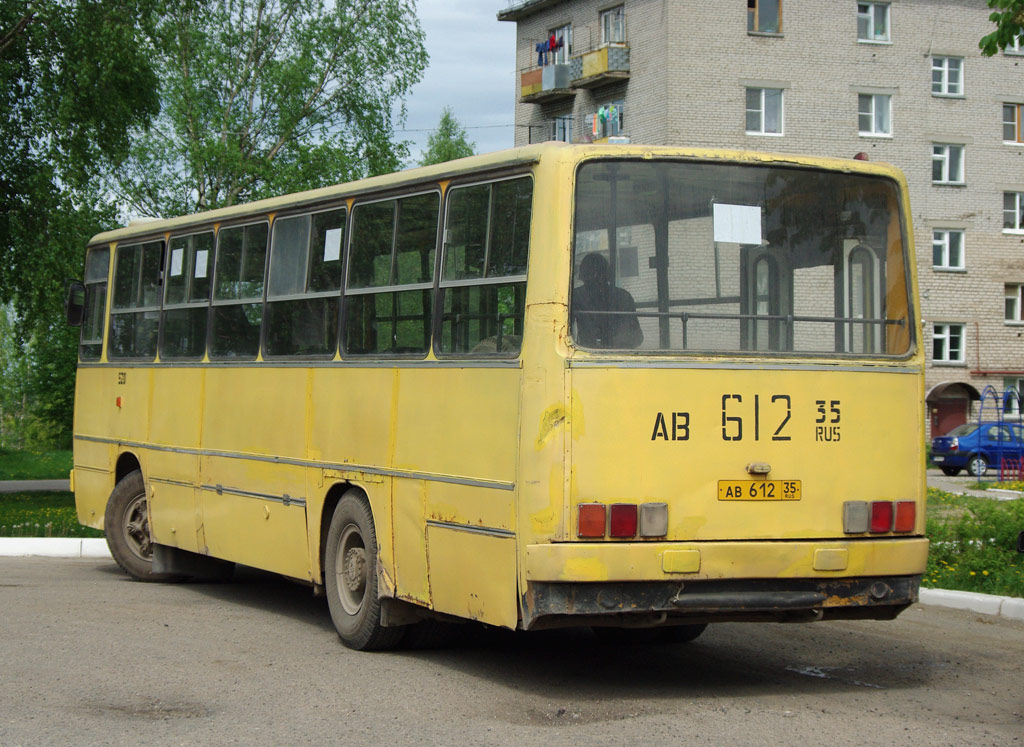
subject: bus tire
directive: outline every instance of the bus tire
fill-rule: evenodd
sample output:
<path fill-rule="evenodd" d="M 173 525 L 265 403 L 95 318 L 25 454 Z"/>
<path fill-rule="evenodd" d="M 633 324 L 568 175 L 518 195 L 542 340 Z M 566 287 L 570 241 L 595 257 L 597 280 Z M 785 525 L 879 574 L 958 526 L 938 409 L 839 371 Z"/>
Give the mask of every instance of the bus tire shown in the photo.
<path fill-rule="evenodd" d="M 342 496 L 332 516 L 326 541 L 324 570 L 326 594 L 331 617 L 340 638 L 345 645 L 355 650 L 379 650 L 393 648 L 398 644 L 404 632 L 403 626 L 385 627 L 381 624 L 381 605 L 378 596 L 377 573 L 377 542 L 372 514 L 366 500 L 358 490 L 349 490 Z"/>
<path fill-rule="evenodd" d="M 183 577 L 176 574 L 154 573 L 152 567 L 153 547 L 148 516 L 148 502 L 142 472 L 136 469 L 116 484 L 108 500 L 104 515 L 104 526 L 107 545 L 118 566 L 135 580 L 149 582 L 167 582 L 180 581 Z"/>

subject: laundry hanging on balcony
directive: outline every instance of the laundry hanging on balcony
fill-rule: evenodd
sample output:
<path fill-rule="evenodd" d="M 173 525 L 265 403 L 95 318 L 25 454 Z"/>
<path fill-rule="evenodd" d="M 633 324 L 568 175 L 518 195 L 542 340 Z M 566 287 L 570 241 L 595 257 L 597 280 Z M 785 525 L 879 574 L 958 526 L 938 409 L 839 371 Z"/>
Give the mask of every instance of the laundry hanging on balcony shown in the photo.
<path fill-rule="evenodd" d="M 556 37 L 553 33 L 548 39 L 535 45 L 538 56 L 538 66 L 544 66 L 548 64 L 548 56 L 550 53 L 551 59 L 551 63 L 555 64 L 555 54 L 564 47 L 564 37 Z"/>

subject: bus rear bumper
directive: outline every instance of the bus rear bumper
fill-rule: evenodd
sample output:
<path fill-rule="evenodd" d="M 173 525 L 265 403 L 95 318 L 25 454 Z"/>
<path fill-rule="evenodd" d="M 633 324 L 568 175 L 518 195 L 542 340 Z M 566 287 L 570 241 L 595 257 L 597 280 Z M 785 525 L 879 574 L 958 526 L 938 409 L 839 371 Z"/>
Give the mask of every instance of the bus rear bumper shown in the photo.
<path fill-rule="evenodd" d="M 524 629 L 537 629 L 583 625 L 641 627 L 693 623 L 738 621 L 805 622 L 834 619 L 893 619 L 917 600 L 921 575 L 826 580 L 808 579 L 748 579 L 723 581 L 669 582 L 545 583 L 528 583 L 523 620 Z"/>
<path fill-rule="evenodd" d="M 523 600 L 523 628 L 575 625 L 649 625 L 718 621 L 809 621 L 825 619 L 892 619 L 916 600 L 927 557 L 928 540 L 918 537 L 902 538 L 800 541 L 616 543 L 557 543 L 528 546 L 525 560 L 526 588 Z"/>

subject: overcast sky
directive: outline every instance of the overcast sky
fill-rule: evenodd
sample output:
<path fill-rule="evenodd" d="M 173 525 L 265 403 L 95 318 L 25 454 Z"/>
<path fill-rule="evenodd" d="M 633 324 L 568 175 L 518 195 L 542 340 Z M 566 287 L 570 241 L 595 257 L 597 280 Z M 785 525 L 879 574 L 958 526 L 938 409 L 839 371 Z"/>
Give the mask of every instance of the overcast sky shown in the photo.
<path fill-rule="evenodd" d="M 515 47 L 515 23 L 497 21 L 497 12 L 507 6 L 509 0 L 418 0 L 417 5 L 430 59 L 422 81 L 414 87 L 407 101 L 407 119 L 395 138 L 411 141 L 411 157 L 417 164 L 431 130 L 436 129 L 443 106 L 450 106 L 479 154 L 510 147 L 514 143 Z"/>

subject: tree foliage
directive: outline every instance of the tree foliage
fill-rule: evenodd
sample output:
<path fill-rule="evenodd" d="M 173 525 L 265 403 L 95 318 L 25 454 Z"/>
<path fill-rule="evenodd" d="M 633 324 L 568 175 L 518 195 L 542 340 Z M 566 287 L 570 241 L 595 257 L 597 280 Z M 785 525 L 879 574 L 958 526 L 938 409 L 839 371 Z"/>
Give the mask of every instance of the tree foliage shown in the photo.
<path fill-rule="evenodd" d="M 981 39 L 979 45 L 983 55 L 992 56 L 1009 46 L 1014 46 L 1015 42 L 1024 32 L 1024 0 L 988 0 L 988 6 L 996 10 L 990 15 L 989 20 L 996 24 L 996 30 Z"/>
<path fill-rule="evenodd" d="M 426 66 L 424 38 L 412 0 L 182 0 L 158 20 L 154 35 L 163 109 L 153 128 L 137 134 L 130 161 L 116 174 L 120 192 L 134 211 L 158 217 L 189 213 L 395 170 L 405 152 L 393 143 L 393 113 Z"/>
<path fill-rule="evenodd" d="M 421 165 L 431 165 L 469 156 L 474 154 L 475 144 L 469 141 L 465 130 L 456 119 L 450 107 L 445 106 L 442 112 L 438 127 L 428 138 L 427 148 L 423 154 Z"/>
<path fill-rule="evenodd" d="M 5 377 L 16 359 L 26 363 L 21 375 L 6 380 L 0 402 L 0 420 L 7 421 L 4 432 L 10 432 L 9 416 L 13 413 L 34 444 L 49 437 L 66 442 L 70 432 L 75 360 L 74 334 L 63 326 L 61 315 L 64 278 L 81 275 L 86 240 L 95 232 L 110 225 L 114 217 L 95 175 L 105 166 L 123 160 L 129 145 L 128 128 L 143 126 L 158 112 L 157 81 L 146 39 L 153 5 L 122 0 L 0 0 L 0 261 L 0 303 L 5 304 L 3 368 Z"/>

